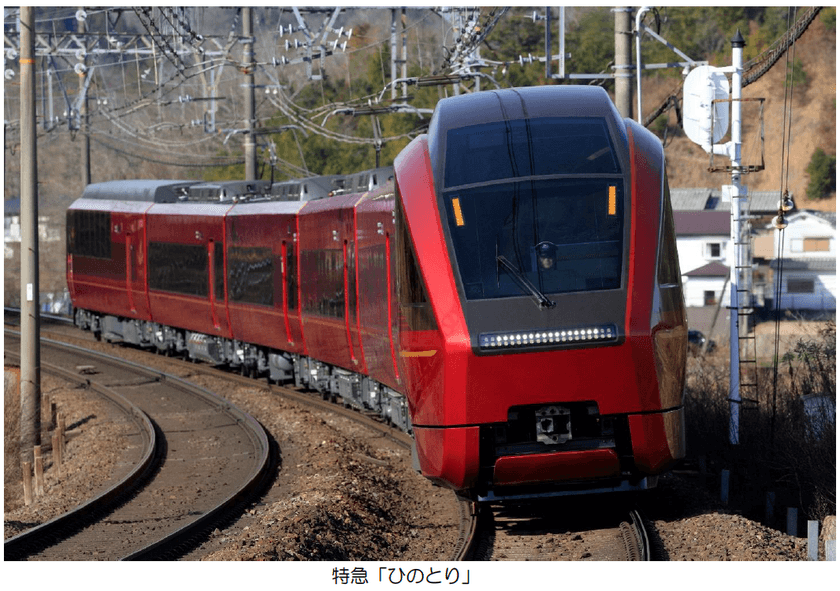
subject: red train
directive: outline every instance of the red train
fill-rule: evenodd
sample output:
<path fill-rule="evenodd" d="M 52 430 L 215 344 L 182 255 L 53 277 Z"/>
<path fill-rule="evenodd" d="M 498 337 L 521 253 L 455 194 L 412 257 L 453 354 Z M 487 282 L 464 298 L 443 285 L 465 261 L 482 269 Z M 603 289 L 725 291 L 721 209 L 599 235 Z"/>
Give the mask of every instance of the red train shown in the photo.
<path fill-rule="evenodd" d="M 93 185 L 68 209 L 67 279 L 79 326 L 104 337 L 232 367 L 271 380 L 290 380 L 357 407 L 374 410 L 415 436 L 414 465 L 429 478 L 477 501 L 648 488 L 684 452 L 683 405 L 687 329 L 663 150 L 657 138 L 630 120 L 622 120 L 602 88 L 552 86 L 482 92 L 440 100 L 427 133 L 415 139 L 397 158 L 393 167 L 340 176 L 269 182 L 118 181 Z"/>

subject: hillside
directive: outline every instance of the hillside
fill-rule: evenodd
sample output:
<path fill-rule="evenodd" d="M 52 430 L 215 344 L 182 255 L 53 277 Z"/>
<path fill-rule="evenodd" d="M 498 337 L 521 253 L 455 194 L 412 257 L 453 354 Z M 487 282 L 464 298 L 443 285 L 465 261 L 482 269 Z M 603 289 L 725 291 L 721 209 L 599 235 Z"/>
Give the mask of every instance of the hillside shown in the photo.
<path fill-rule="evenodd" d="M 819 201 L 806 201 L 804 192 L 810 179 L 805 171 L 816 147 L 820 147 L 833 156 L 836 152 L 836 30 L 827 28 L 818 16 L 795 44 L 795 56 L 802 61 L 807 78 L 807 86 L 794 86 L 793 95 L 789 157 L 789 189 L 797 200 L 797 207 L 836 211 L 836 197 Z M 785 62 L 784 56 L 767 74 L 743 90 L 743 98 L 764 97 L 765 171 L 744 175 L 743 181 L 751 191 L 779 191 L 781 179 L 782 137 L 784 114 Z M 705 187 L 716 188 L 729 183 L 729 173 L 708 173 L 709 156 L 679 132 L 666 147 L 670 187 Z M 745 164 L 760 163 L 758 132 L 758 107 L 747 102 L 743 108 L 744 126 L 742 136 L 744 141 L 743 154 Z M 653 108 L 675 87 L 675 81 L 651 78 L 643 87 L 643 113 Z M 728 164 L 728 158 L 716 157 L 716 164 Z M 675 116 L 672 112 L 669 116 L 669 126 L 675 126 Z"/>

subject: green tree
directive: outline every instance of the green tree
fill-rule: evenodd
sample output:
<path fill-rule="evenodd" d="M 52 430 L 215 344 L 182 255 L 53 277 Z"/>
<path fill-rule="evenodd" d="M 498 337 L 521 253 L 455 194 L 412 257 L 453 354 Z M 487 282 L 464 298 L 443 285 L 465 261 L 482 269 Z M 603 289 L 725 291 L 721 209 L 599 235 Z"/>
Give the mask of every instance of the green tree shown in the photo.
<path fill-rule="evenodd" d="M 836 156 L 827 155 L 821 148 L 817 148 L 814 152 L 810 162 L 806 170 L 810 178 L 806 191 L 808 199 L 814 200 L 823 198 L 836 189 Z"/>

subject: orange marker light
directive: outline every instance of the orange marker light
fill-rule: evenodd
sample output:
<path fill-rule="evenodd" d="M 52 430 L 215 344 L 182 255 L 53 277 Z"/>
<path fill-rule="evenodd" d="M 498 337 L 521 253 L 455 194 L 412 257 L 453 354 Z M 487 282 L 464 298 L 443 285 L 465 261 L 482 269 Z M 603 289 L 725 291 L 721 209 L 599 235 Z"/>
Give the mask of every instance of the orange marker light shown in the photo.
<path fill-rule="evenodd" d="M 465 224 L 460 204 L 459 198 L 452 198 L 453 211 L 455 216 L 456 226 L 464 226 Z"/>
<path fill-rule="evenodd" d="M 608 211 L 608 215 L 616 215 L 616 186 L 609 186 Z"/>

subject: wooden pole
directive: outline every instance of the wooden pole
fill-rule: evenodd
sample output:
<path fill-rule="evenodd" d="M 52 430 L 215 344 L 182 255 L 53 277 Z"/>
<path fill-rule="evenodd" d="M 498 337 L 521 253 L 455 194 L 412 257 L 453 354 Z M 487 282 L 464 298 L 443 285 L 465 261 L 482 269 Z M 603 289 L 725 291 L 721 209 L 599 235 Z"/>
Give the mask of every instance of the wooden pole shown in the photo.
<path fill-rule="evenodd" d="M 65 454 L 65 419 L 63 413 L 59 412 L 57 413 L 58 427 L 57 433 L 58 437 L 59 451 L 62 461 Z"/>
<path fill-rule="evenodd" d="M 32 470 L 31 463 L 27 461 L 23 461 L 21 464 L 23 478 L 24 500 L 26 506 L 31 506 L 33 502 L 32 479 Z"/>
<path fill-rule="evenodd" d="M 61 447 L 59 441 L 59 437 L 57 432 L 55 432 L 52 437 L 53 462 L 56 469 L 57 476 L 60 478 L 62 477 L 62 464 Z"/>
<path fill-rule="evenodd" d="M 34 447 L 34 465 L 35 487 L 35 492 L 36 496 L 44 496 L 43 458 L 40 444 Z"/>

